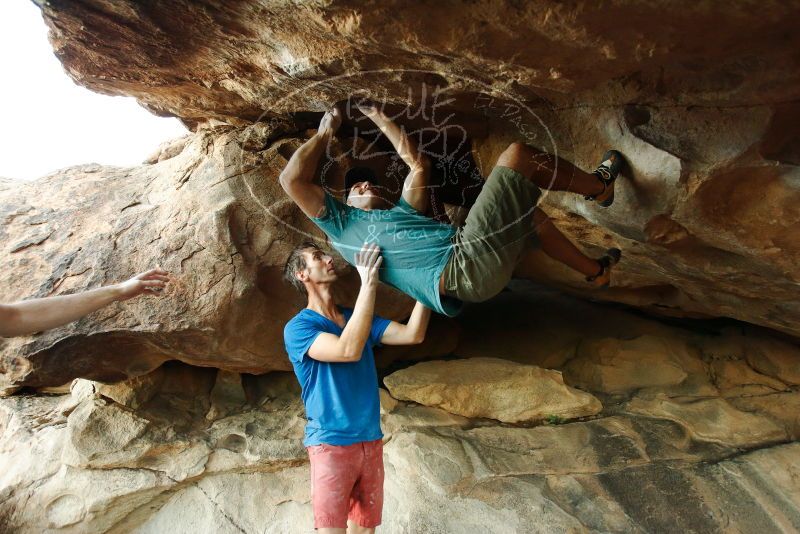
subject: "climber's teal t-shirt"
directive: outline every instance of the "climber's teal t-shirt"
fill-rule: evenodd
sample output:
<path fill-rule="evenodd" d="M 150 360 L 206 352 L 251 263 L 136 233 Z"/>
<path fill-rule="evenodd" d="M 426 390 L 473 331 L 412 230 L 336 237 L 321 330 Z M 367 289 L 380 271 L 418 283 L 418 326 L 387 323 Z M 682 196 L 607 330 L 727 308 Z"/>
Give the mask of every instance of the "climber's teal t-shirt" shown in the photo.
<path fill-rule="evenodd" d="M 361 249 L 364 243 L 378 243 L 383 260 L 379 276 L 380 280 L 402 291 L 438 313 L 454 316 L 460 311 L 463 304 L 460 300 L 440 295 L 438 289 L 440 276 L 453 251 L 452 237 L 457 233 L 454 227 L 427 217 L 417 211 L 402 198 L 393 208 L 385 210 L 363 210 L 341 203 L 326 192 L 325 199 L 326 212 L 322 218 L 311 218 L 329 237 L 333 246 L 351 265 L 355 265 L 355 256 Z"/>

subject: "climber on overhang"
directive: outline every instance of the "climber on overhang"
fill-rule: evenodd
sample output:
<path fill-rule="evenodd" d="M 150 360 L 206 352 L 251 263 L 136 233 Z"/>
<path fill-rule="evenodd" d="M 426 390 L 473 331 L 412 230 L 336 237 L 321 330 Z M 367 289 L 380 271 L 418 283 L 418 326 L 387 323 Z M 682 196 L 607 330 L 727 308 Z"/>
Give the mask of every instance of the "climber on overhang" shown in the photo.
<path fill-rule="evenodd" d="M 8 304 L 0 304 L 0 337 L 10 337 L 27 335 L 61 326 L 79 319 L 116 301 L 124 301 L 144 294 L 161 295 L 169 280 L 169 273 L 157 268 L 139 274 L 124 282 L 78 293 L 26 300 Z"/>
<path fill-rule="evenodd" d="M 355 182 L 346 174 L 346 205 L 313 182 L 319 160 L 341 123 L 341 111 L 336 108 L 323 116 L 317 133 L 295 152 L 280 176 L 281 185 L 306 215 L 327 234 L 334 247 L 351 265 L 362 242 L 375 242 L 382 248 L 385 261 L 380 273 L 381 280 L 420 301 L 437 312 L 452 316 L 459 312 L 464 302 L 481 302 L 499 293 L 507 284 L 525 249 L 531 241 L 537 241 L 545 253 L 586 276 L 586 280 L 599 287 L 608 285 L 612 268 L 620 259 L 620 250 L 611 248 L 599 260 L 586 256 L 558 231 L 543 211 L 536 206 L 541 194 L 540 188 L 577 193 L 607 208 L 613 201 L 614 183 L 624 162 L 618 151 L 609 150 L 596 170 L 591 173 L 581 171 L 564 160 L 558 160 L 559 173 L 554 178 L 555 158 L 520 143 L 512 143 L 500 156 L 462 227 L 457 229 L 427 217 L 430 161 L 404 131 L 371 103 L 358 108 L 378 126 L 410 170 L 403 187 L 402 195 L 396 205 L 383 197 L 370 178 Z M 350 171 L 365 172 L 361 166 Z"/>

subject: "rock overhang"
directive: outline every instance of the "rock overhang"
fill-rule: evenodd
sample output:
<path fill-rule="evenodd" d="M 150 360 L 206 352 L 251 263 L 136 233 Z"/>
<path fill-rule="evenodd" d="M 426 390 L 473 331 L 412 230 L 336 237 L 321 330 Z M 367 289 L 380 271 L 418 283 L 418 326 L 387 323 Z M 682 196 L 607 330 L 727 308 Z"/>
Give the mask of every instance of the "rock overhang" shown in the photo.
<path fill-rule="evenodd" d="M 154 239 L 172 224 L 174 232 L 154 256 L 137 251 L 140 260 L 180 255 L 179 273 L 209 261 L 217 266 L 188 284 L 200 304 L 181 303 L 185 317 L 166 329 L 185 345 L 163 353 L 165 322 L 154 321 L 151 331 L 136 333 L 154 364 L 168 357 L 245 372 L 281 368 L 279 348 L 267 355 L 252 344 L 238 345 L 234 317 L 225 301 L 250 310 L 280 301 L 281 318 L 293 304 L 292 297 L 276 287 L 280 253 L 311 229 L 274 184 L 281 167 L 323 108 L 354 94 L 414 107 L 418 115 L 400 117 L 410 126 L 437 121 L 431 111 L 437 86 L 446 101 L 438 120 L 455 112 L 455 121 L 474 141 L 474 152 L 484 177 L 503 147 L 530 132 L 521 127 L 513 107 L 530 112 L 534 143 L 589 170 L 607 146 L 616 146 L 628 156 L 631 170 L 620 182 L 616 204 L 606 211 L 564 194 L 550 193 L 542 206 L 564 232 L 590 252 L 617 245 L 625 251 L 612 289 L 590 293 L 580 279 L 542 257 L 516 271 L 572 293 L 623 303 L 668 316 L 733 317 L 797 336 L 800 295 L 797 159 L 799 76 L 798 35 L 790 29 L 798 8 L 792 4 L 682 7 L 628 2 L 603 7 L 553 3 L 447 5 L 416 6 L 392 1 L 366 9 L 355 1 L 293 6 L 269 2 L 179 2 L 171 3 L 39 1 L 57 55 L 74 81 L 100 93 L 131 95 L 154 113 L 176 116 L 197 130 L 177 153 L 159 163 L 134 169 L 83 168 L 47 178 L 50 189 L 86 195 L 86 207 L 94 201 L 110 226 L 98 232 L 77 231 L 71 242 L 7 227 L 21 247 L 6 259 L 13 277 L 37 272 L 37 284 L 15 286 L 5 299 L 83 288 L 110 279 L 85 267 L 96 260 L 113 275 L 132 268 L 99 251 L 99 240 L 137 250 L 136 239 Z M 58 354 L 71 338 L 105 349 L 104 336 L 125 335 L 140 320 L 171 312 L 157 307 L 146 313 L 124 313 L 99 330 L 84 324 L 7 346 L 14 354 Z M 35 206 L 42 183 L 3 191 L 10 218 L 41 216 L 45 206 Z M 262 212 L 265 206 L 291 221 L 293 229 L 274 225 Z M 71 225 L 84 216 L 48 207 L 50 216 Z M 120 187 L 112 203 L 89 184 Z M 135 191 L 141 181 L 151 184 L 143 203 Z M 279 335 L 267 340 L 255 335 L 261 345 L 279 344 Z M 144 228 L 158 219 L 166 228 Z M 95 378 L 119 378 L 118 370 Z M 164 218 L 145 218 L 161 211 Z"/>

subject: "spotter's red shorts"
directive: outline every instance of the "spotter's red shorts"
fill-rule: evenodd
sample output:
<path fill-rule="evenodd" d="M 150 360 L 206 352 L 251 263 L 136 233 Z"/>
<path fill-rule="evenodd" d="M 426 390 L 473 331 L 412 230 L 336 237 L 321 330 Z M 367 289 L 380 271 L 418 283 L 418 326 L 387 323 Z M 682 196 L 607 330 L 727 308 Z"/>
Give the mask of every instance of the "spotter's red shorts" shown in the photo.
<path fill-rule="evenodd" d="M 348 519 L 365 528 L 376 528 L 381 522 L 384 474 L 382 439 L 372 441 L 360 442 L 345 446 L 339 446 L 324 444 L 307 447 L 311 469 L 311 484 L 312 504 L 315 528 L 346 528 Z"/>

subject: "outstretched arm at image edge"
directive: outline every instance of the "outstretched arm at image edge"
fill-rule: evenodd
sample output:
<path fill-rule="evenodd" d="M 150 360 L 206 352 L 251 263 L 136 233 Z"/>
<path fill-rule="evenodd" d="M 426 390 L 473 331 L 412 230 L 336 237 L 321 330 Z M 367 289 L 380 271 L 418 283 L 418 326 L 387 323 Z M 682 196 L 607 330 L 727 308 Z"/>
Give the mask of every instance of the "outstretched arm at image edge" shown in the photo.
<path fill-rule="evenodd" d="M 0 336 L 9 337 L 26 335 L 60 326 L 79 319 L 116 301 L 126 300 L 147 292 L 155 293 L 162 290 L 168 281 L 168 273 L 160 269 L 154 269 L 138 275 L 124 282 L 74 294 L 26 300 L 8 304 L 0 304 Z"/>

